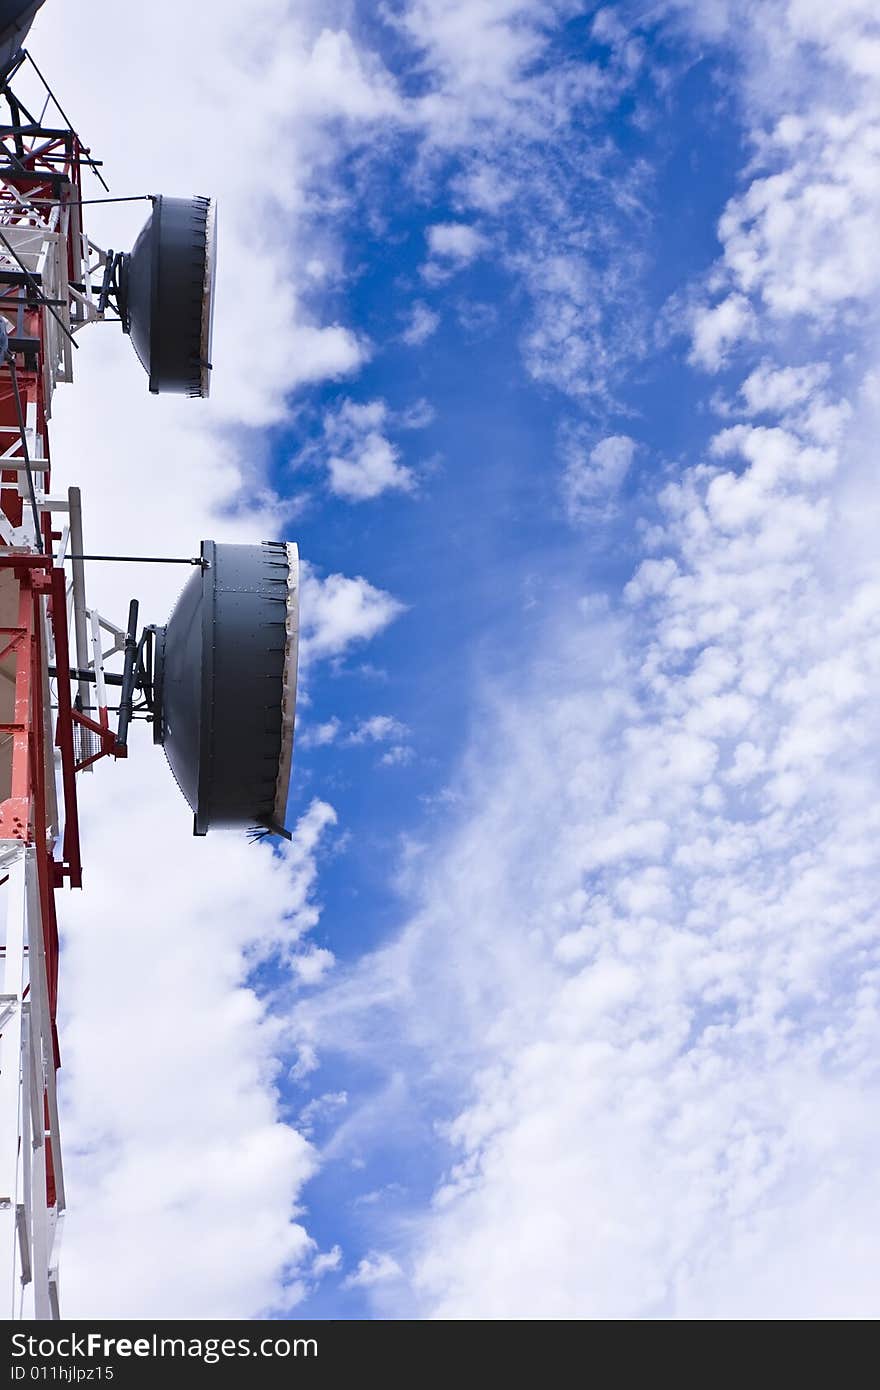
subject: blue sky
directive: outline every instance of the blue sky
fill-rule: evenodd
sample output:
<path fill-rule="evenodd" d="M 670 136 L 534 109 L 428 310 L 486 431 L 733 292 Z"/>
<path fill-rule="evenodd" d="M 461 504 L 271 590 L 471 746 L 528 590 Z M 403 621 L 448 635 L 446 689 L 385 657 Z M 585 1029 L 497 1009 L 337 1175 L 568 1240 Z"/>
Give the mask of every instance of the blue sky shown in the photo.
<path fill-rule="evenodd" d="M 597 6 L 520 0 L 404 0 L 389 7 L 260 3 L 248 41 L 225 4 L 209 41 L 187 20 L 180 36 L 180 70 L 208 43 L 190 92 L 174 89 L 171 118 L 213 131 L 169 149 L 135 110 L 126 148 L 101 112 L 122 93 L 71 88 L 71 106 L 106 136 L 115 186 L 216 188 L 222 209 L 217 368 L 211 404 L 156 414 L 118 344 L 84 350 L 80 385 L 58 407 L 59 458 L 78 456 L 99 540 L 132 508 L 146 544 L 204 534 L 295 538 L 306 561 L 304 673 L 290 815 L 299 825 L 292 850 L 178 843 L 186 824 L 159 773 L 134 771 L 145 811 L 130 833 L 157 839 L 162 936 L 151 955 L 136 919 L 119 940 L 108 927 L 126 885 L 100 864 L 119 846 L 120 770 L 85 794 L 95 887 L 67 912 L 69 1150 L 81 1203 L 70 1218 L 70 1296 L 88 1312 L 345 1317 L 694 1317 L 863 1315 L 876 1308 L 877 1264 L 861 1233 L 875 1220 L 877 976 L 876 760 L 871 712 L 880 673 L 872 437 L 877 415 L 877 269 L 868 251 L 880 201 L 878 36 L 870 5 L 848 0 L 834 19 L 810 0 Z M 128 1055 L 129 1106 L 95 1080 L 106 1037 L 126 1039 L 126 1010 L 149 1009 L 158 992 L 194 1047 L 189 1072 L 170 1043 Z M 136 456 L 165 486 L 166 512 L 117 479 L 118 446 L 90 413 L 110 379 Z M 98 1283 L 122 1210 L 147 1227 L 139 1282 Z M 181 1139 L 196 1093 L 208 1115 L 202 1144 Z M 118 977 L 139 961 L 142 996 L 120 1001 Z M 119 242 L 138 213 L 103 213 Z M 143 1194 L 148 1173 L 166 1175 L 168 1200 Z M 193 1253 L 208 1226 L 225 1260 Z M 45 13 L 34 36 L 60 47 Z"/>

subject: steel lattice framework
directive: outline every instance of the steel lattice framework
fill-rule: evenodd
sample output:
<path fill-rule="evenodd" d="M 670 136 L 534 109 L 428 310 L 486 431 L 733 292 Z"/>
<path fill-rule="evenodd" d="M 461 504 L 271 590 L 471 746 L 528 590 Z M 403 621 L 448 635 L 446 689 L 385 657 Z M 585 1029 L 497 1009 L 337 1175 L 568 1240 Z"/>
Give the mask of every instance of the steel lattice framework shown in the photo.
<path fill-rule="evenodd" d="M 102 660 L 121 648 L 125 634 L 86 609 L 82 565 L 73 564 L 70 582 L 63 571 L 65 552 L 82 553 L 79 491 L 72 487 L 64 498 L 52 496 L 48 425 L 56 383 L 72 381 L 77 332 L 103 316 L 112 259 L 89 241 L 82 228 L 82 171 L 95 162 L 66 122 L 52 125 L 30 113 L 12 93 L 7 81 L 0 90 L 5 105 L 0 126 L 0 917 L 4 923 L 0 1025 L 0 1317 L 58 1318 L 58 1248 L 66 1204 L 55 1085 L 60 1058 L 56 1025 L 58 994 L 58 937 L 55 894 L 66 885 L 76 889 L 82 883 L 75 775 L 104 755 L 125 756 L 109 727 Z M 85 713 L 86 698 L 72 698 L 70 681 L 50 674 L 70 670 L 69 631 L 73 631 L 78 668 L 90 668 L 97 695 L 97 719 Z M 110 633 L 110 650 L 103 650 L 102 632 Z"/>

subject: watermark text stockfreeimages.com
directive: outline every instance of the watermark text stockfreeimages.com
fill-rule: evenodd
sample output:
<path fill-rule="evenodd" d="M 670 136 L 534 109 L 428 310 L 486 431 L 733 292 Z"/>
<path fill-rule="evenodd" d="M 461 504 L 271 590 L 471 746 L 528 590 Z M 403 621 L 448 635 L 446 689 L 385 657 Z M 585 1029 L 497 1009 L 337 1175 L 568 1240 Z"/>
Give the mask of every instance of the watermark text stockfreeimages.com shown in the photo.
<path fill-rule="evenodd" d="M 108 1362 L 121 1358 L 175 1358 L 197 1360 L 213 1365 L 225 1359 L 258 1358 L 318 1357 L 317 1338 L 232 1338 L 166 1337 L 155 1333 L 140 1337 L 115 1337 L 96 1332 L 63 1334 L 58 1336 L 36 1336 L 18 1332 L 11 1336 L 11 1354 L 14 1360 L 12 1380 L 28 1377 L 27 1360 L 51 1361 L 56 1364 L 83 1359 Z M 25 1364 L 15 1364 L 16 1358 Z"/>

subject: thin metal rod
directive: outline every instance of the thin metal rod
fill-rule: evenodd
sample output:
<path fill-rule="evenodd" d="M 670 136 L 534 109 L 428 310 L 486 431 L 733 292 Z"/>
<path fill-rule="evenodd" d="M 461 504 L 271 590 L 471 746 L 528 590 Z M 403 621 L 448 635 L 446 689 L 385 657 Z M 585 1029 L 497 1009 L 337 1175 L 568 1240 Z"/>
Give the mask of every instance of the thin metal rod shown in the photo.
<path fill-rule="evenodd" d="M 133 712 L 135 677 L 135 662 L 137 651 L 137 627 L 139 607 L 138 600 L 132 598 L 130 602 L 124 652 L 124 662 L 116 744 L 118 748 L 127 746 L 129 726 Z"/>
<path fill-rule="evenodd" d="M 71 133 L 79 139 L 69 118 L 57 99 L 55 95 L 29 51 L 25 49 L 23 53 L 34 68 L 46 91 L 51 97 L 58 111 L 62 117 Z M 95 163 L 89 156 L 90 152 L 85 150 L 87 162 L 105 189 L 109 194 L 109 187 L 99 172 Z"/>
<path fill-rule="evenodd" d="M 86 712 L 92 710 L 99 710 L 103 707 L 108 713 L 120 711 L 121 706 L 117 705 L 110 705 L 102 707 L 97 705 L 86 704 L 77 707 L 79 712 Z M 150 713 L 146 712 L 142 712 L 143 706 L 135 706 L 131 717 L 133 722 L 138 720 L 145 721 L 152 721 L 154 716 Z M 51 705 L 53 711 L 57 711 L 58 705 Z M 0 959 L 2 959 L 2 947 L 0 947 Z M 80 771 L 84 771 L 89 769 L 81 768 Z M 0 880 L 0 885 L 2 885 L 2 880 Z"/>
<path fill-rule="evenodd" d="M 44 553 L 43 540 L 33 474 L 27 443 L 26 424 L 21 401 L 14 355 L 8 352 L 7 361 L 10 372 L 28 483 L 32 513 L 35 530 L 35 543 L 39 552 Z"/>
<path fill-rule="evenodd" d="M 100 198 L 70 200 L 69 205 L 74 205 L 78 206 L 98 204 L 117 203 L 135 201 L 154 201 L 156 195 L 149 194 L 145 195 L 134 195 Z"/>
<path fill-rule="evenodd" d="M 7 72 L 3 84 L 4 91 L 6 91 L 9 83 L 18 71 L 25 60 L 27 56 L 25 50 L 20 50 L 18 55 L 10 69 Z M 21 102 L 17 103 L 24 109 Z"/>
<path fill-rule="evenodd" d="M 134 195 L 114 197 L 83 199 L 68 199 L 63 206 L 78 206 L 127 202 L 134 201 L 154 201 L 156 195 L 149 194 L 145 195 Z M 49 206 L 57 206 L 59 199 L 33 198 L 24 200 L 21 205 L 26 207 Z"/>
<path fill-rule="evenodd" d="M 63 558 L 67 561 L 100 561 L 138 563 L 186 564 L 196 566 L 204 566 L 205 562 L 199 557 L 160 557 L 78 554 L 68 554 Z"/>
<path fill-rule="evenodd" d="M 81 560 L 75 559 L 72 570 L 73 611 L 76 654 L 78 665 L 87 668 L 89 659 L 89 649 L 86 610 L 85 571 Z M 68 487 L 69 531 L 71 550 L 81 554 L 83 546 L 81 495 L 79 487 Z M 88 692 L 86 686 L 81 682 L 79 688 L 80 697 L 84 700 Z"/>
<path fill-rule="evenodd" d="M 98 677 L 97 672 L 91 668 L 70 667 L 69 672 L 70 679 L 84 682 L 97 683 Z M 120 673 L 104 672 L 104 683 L 120 686 L 123 684 L 124 676 Z M 57 665 L 49 664 L 48 669 L 50 676 L 58 677 Z"/>
<path fill-rule="evenodd" d="M 78 349 L 79 345 L 75 340 L 73 335 L 44 293 L 42 289 L 2 232 L 0 232 L 0 242 L 16 262 L 38 299 L 51 313 L 72 345 Z"/>

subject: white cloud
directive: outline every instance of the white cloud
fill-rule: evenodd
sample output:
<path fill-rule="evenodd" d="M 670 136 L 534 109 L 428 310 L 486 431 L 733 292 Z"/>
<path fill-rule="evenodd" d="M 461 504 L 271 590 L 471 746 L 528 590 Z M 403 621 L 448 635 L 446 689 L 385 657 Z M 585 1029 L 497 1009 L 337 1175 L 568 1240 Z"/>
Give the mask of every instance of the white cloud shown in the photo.
<path fill-rule="evenodd" d="M 642 347 L 638 286 L 640 249 L 647 221 L 642 194 L 647 172 L 641 160 L 620 160 L 598 126 L 601 118 L 636 81 L 644 60 L 641 40 L 606 28 L 599 37 L 609 48 L 600 61 L 570 57 L 563 65 L 554 61 L 550 47 L 570 12 L 566 0 L 476 0 L 469 5 L 415 0 L 404 7 L 395 20 L 416 49 L 430 82 L 424 94 L 409 101 L 408 117 L 422 135 L 424 160 L 432 168 L 454 150 L 458 165 L 448 189 L 459 220 L 429 228 L 432 255 L 424 268 L 429 280 L 440 282 L 463 262 L 451 256 L 458 249 L 469 258 L 491 247 L 495 262 L 525 288 L 533 312 L 520 341 L 527 370 L 538 381 L 574 396 L 609 400 L 611 374 L 620 362 L 639 355 Z M 468 214 L 480 214 L 479 244 Z M 560 157 L 547 158 L 548 147 Z"/>
<path fill-rule="evenodd" d="M 730 349 L 743 340 L 754 335 L 754 316 L 748 301 L 742 294 L 732 294 L 714 307 L 699 307 L 694 311 L 692 329 L 693 337 L 690 361 L 714 373 L 725 365 Z"/>
<path fill-rule="evenodd" d="M 401 1268 L 393 1257 L 386 1252 L 372 1252 L 360 1261 L 355 1272 L 345 1279 L 344 1286 L 351 1288 L 355 1287 L 370 1288 L 376 1285 L 400 1279 L 402 1275 Z"/>
<path fill-rule="evenodd" d="M 314 40 L 297 91 L 287 93 L 286 108 L 306 117 L 317 129 L 328 119 L 343 119 L 358 125 L 401 115 L 401 106 L 392 78 L 382 66 L 376 55 L 356 46 L 348 32 L 324 27 Z M 301 7 L 308 14 L 310 7 Z"/>
<path fill-rule="evenodd" d="M 544 46 L 533 6 L 525 0 L 476 0 L 466 6 L 422 0 L 407 4 L 398 21 L 411 41 L 422 51 L 435 80 L 431 90 L 418 101 L 419 114 L 430 130 L 432 140 L 442 146 L 455 145 L 473 139 L 477 123 L 501 123 L 510 118 L 525 68 Z"/>
<path fill-rule="evenodd" d="M 383 9 L 383 23 L 397 28 L 417 67 L 429 79 L 420 95 L 388 97 L 386 76 L 373 66 L 370 76 L 387 121 L 417 136 L 420 148 L 416 182 L 422 189 L 432 182 L 451 151 L 458 165 L 450 176 L 447 201 L 458 216 L 427 227 L 429 256 L 421 270 L 428 284 L 441 284 L 491 248 L 497 263 L 524 284 L 533 307 L 533 322 L 521 339 L 525 362 L 534 378 L 575 396 L 608 398 L 611 371 L 618 362 L 640 354 L 644 335 L 639 320 L 637 271 L 646 218 L 641 190 L 647 173 L 642 160 L 621 160 L 592 127 L 636 81 L 645 58 L 643 41 L 600 24 L 596 32 L 608 50 L 600 60 L 546 61 L 556 32 L 569 15 L 567 0 L 477 0 L 465 6 L 457 0 L 408 0 L 402 7 Z M 432 311 L 416 309 L 403 341 L 420 342 L 433 330 Z M 562 161 L 546 159 L 550 142 L 566 152 Z M 465 218 L 475 212 L 482 218 L 479 229 Z M 508 222 L 515 223 L 518 235 L 510 240 Z M 581 193 L 570 196 L 575 178 Z"/>
<path fill-rule="evenodd" d="M 67 1317 L 230 1317 L 290 1306 L 283 1271 L 309 1257 L 313 1244 L 296 1216 L 299 1189 L 317 1167 L 317 1154 L 280 1116 L 273 1080 L 279 1028 L 248 982 L 249 970 L 270 957 L 294 967 L 319 913 L 311 899 L 320 844 L 336 817 L 329 806 L 316 800 L 298 824 L 292 843 L 270 854 L 231 834 L 192 838 L 189 815 L 157 751 L 138 738 L 122 777 L 94 777 L 81 792 L 86 863 L 84 892 L 62 901 L 64 941 L 62 982 L 63 1130 L 70 1209 L 64 1255 L 64 1304 Z M 137 1259 L 119 1259 L 120 1230 L 137 1227 Z M 139 859 L 153 867 L 133 893 Z"/>
<path fill-rule="evenodd" d="M 410 406 L 396 414 L 395 421 L 397 428 L 401 430 L 421 430 L 430 425 L 435 419 L 435 412 L 433 407 L 427 399 L 419 398 Z"/>
<path fill-rule="evenodd" d="M 301 718 L 298 722 L 296 738 L 298 747 L 303 748 L 323 747 L 335 741 L 339 733 L 341 725 L 338 718 L 332 716 L 330 720 L 313 724 L 306 723 L 303 729 Z"/>
<path fill-rule="evenodd" d="M 395 744 L 382 754 L 380 761 L 383 766 L 407 766 L 415 759 L 415 752 L 410 744 Z"/>
<path fill-rule="evenodd" d="M 312 1264 L 312 1273 L 314 1277 L 319 1278 L 325 1274 L 336 1270 L 340 1267 L 342 1260 L 341 1248 L 336 1244 L 330 1251 L 322 1253 L 316 1256 Z"/>
<path fill-rule="evenodd" d="M 349 329 L 336 325 L 319 328 L 303 323 L 291 331 L 289 350 L 296 365 L 296 384 L 312 383 L 328 379 L 336 380 L 355 373 L 369 357 L 369 346 Z"/>
<path fill-rule="evenodd" d="M 441 223 L 428 227 L 426 237 L 430 256 L 422 267 L 422 275 L 429 284 L 439 285 L 484 254 L 489 244 L 486 237 L 471 225 L 462 223 Z"/>
<path fill-rule="evenodd" d="M 569 225 L 553 224 L 553 211 L 563 191 L 551 185 L 549 173 L 532 189 L 535 197 L 541 194 L 546 202 L 547 221 L 536 216 L 527 250 L 510 255 L 510 269 L 522 276 L 533 303 L 532 318 L 522 335 L 521 346 L 526 367 L 533 378 L 573 397 L 608 401 L 611 397 L 611 380 L 620 365 L 640 356 L 643 334 L 637 320 L 638 255 L 633 245 L 627 246 L 628 230 L 613 237 L 611 211 L 605 210 L 602 232 L 614 245 L 602 250 L 609 260 L 601 265 L 583 253 L 582 244 L 598 235 L 574 209 Z M 617 174 L 610 169 L 605 172 L 610 184 Z"/>
<path fill-rule="evenodd" d="M 467 264 L 483 252 L 486 246 L 486 240 L 478 230 L 468 224 L 456 223 L 444 223 L 431 226 L 427 229 L 427 239 L 429 251 L 432 256 L 445 259 L 460 264 Z"/>
<path fill-rule="evenodd" d="M 831 374 L 828 363 L 817 363 L 774 369 L 771 363 L 765 360 L 753 370 L 743 383 L 739 391 L 749 415 L 768 413 L 782 414 L 814 397 Z"/>
<path fill-rule="evenodd" d="M 413 484 L 411 471 L 397 462 L 399 455 L 397 450 L 386 438 L 373 434 L 363 441 L 360 451 L 355 459 L 332 455 L 328 460 L 331 492 L 350 501 L 362 501 L 374 498 L 389 490 L 411 491 Z"/>
<path fill-rule="evenodd" d="M 877 143 L 880 132 L 880 110 L 848 114 L 819 108 L 808 117 L 797 117 L 797 127 L 781 121 L 760 152 L 765 160 L 785 161 L 781 170 L 753 180 L 743 195 L 730 201 L 720 221 L 725 266 L 742 292 L 759 297 L 772 318 L 801 315 L 824 320 L 840 306 L 863 301 L 880 289 L 880 270 L 867 249 L 880 212 L 880 175 L 877 171 Z"/>
<path fill-rule="evenodd" d="M 504 176 L 503 172 L 491 163 L 473 165 L 455 181 L 454 188 L 463 206 L 477 209 L 484 212 L 497 213 L 512 201 L 515 195 L 516 189 Z"/>
<path fill-rule="evenodd" d="M 600 440 L 589 450 L 583 431 L 569 431 L 563 442 L 562 453 L 565 463 L 561 484 L 565 508 L 570 521 L 576 523 L 608 517 L 613 512 L 618 493 L 630 469 L 637 446 L 633 439 L 625 435 L 611 435 Z"/>
<path fill-rule="evenodd" d="M 375 636 L 404 611 L 403 605 L 385 591 L 375 587 L 362 577 L 351 578 L 340 574 L 332 574 L 322 579 L 309 568 L 304 566 L 302 581 L 301 620 L 301 659 L 304 666 L 317 659 L 342 657 L 353 643 L 366 641 Z"/>
<path fill-rule="evenodd" d="M 347 1106 L 348 1098 L 346 1091 L 323 1093 L 306 1104 L 299 1113 L 298 1120 L 299 1129 L 305 1134 L 310 1136 L 316 1125 L 333 1117 L 335 1113 Z"/>
<path fill-rule="evenodd" d="M 401 335 L 404 342 L 411 346 L 420 346 L 436 333 L 440 320 L 438 314 L 422 301 L 416 301 L 412 307 L 409 323 Z"/>
<path fill-rule="evenodd" d="M 297 734 L 297 746 L 301 748 L 321 747 L 337 741 L 348 747 L 367 745 L 390 744 L 381 755 L 380 764 L 386 766 L 401 766 L 409 764 L 415 756 L 413 748 L 408 741 L 410 730 L 405 724 L 392 716 L 377 715 L 358 720 L 345 736 L 341 737 L 342 725 L 337 718 L 312 726 L 307 725 L 304 731 Z"/>
<path fill-rule="evenodd" d="M 324 432 L 330 490 L 349 501 L 371 500 L 389 490 L 412 491 L 415 485 L 414 475 L 410 469 L 400 463 L 400 453 L 383 432 L 390 422 L 390 413 L 384 401 L 378 400 L 360 404 L 350 400 L 343 400 L 336 408 L 326 413 L 324 419 Z"/>
<path fill-rule="evenodd" d="M 401 1068 L 401 1033 L 413 1050 L 407 1083 L 418 1091 L 420 1067 L 451 1047 L 452 1159 L 431 1212 L 409 1213 L 419 1233 L 400 1263 L 409 1278 L 376 1305 L 386 1317 L 416 1301 L 421 1316 L 511 1318 L 865 1315 L 880 1268 L 857 1234 L 859 1209 L 874 1219 L 873 1173 L 880 1154 L 873 1061 L 878 1036 L 874 842 L 880 775 L 872 713 L 880 688 L 880 571 L 838 518 L 821 532 L 791 530 L 791 517 L 830 495 L 835 475 L 815 477 L 768 431 L 738 437 L 752 452 L 741 477 L 763 472 L 765 506 L 737 520 L 712 518 L 711 489 L 722 473 L 699 467 L 665 494 L 666 553 L 640 581 L 638 624 L 577 616 L 573 603 L 516 681 L 492 692 L 490 728 L 469 752 L 466 809 L 417 862 L 415 913 L 402 936 L 328 993 L 329 1033 L 392 1069 Z M 859 460 L 860 440 L 852 437 L 844 467 L 859 472 L 862 507 L 880 516 L 880 486 Z M 322 1043 L 321 1005 L 306 1014 Z"/>
<path fill-rule="evenodd" d="M 393 717 L 384 715 L 377 715 L 360 721 L 347 738 L 347 742 L 354 744 L 384 742 L 408 736 L 409 730 L 405 724 Z"/>
<path fill-rule="evenodd" d="M 870 0 L 852 0 L 828 10 L 809 0 L 752 6 L 739 0 L 711 8 L 715 31 L 741 48 L 749 73 L 739 97 L 752 123 L 751 137 L 755 152 L 746 189 L 729 200 L 718 224 L 723 253 L 712 282 L 725 296 L 721 303 L 699 310 L 694 321 L 693 360 L 713 371 L 723 364 L 728 349 L 755 331 L 754 311 L 763 313 L 761 332 L 770 338 L 792 319 L 827 328 L 841 313 L 864 314 L 880 290 L 880 268 L 870 249 L 880 214 L 880 176 L 877 153 L 880 136 L 880 95 L 877 88 L 876 14 Z M 690 24 L 705 27 L 709 8 L 683 3 L 671 7 L 686 10 Z"/>
<path fill-rule="evenodd" d="M 350 745 L 374 744 L 391 744 L 381 755 L 380 764 L 384 766 L 405 766 L 412 762 L 415 756 L 414 750 L 409 742 L 410 730 L 404 723 L 394 717 L 385 715 L 378 715 L 359 721 L 346 738 L 346 743 Z"/>

